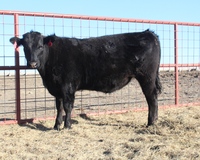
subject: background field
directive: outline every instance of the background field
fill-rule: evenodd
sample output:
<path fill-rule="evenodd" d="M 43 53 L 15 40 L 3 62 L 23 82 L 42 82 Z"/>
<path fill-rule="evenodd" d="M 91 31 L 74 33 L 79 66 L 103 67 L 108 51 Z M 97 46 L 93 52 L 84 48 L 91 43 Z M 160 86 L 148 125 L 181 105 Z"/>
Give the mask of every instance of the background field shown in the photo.
<path fill-rule="evenodd" d="M 106 94 L 99 92 L 89 91 L 85 90 L 76 92 L 74 110 L 73 114 L 87 113 L 85 114 L 94 113 L 105 112 L 109 111 L 122 110 L 139 109 L 148 106 L 138 83 L 134 78 L 126 87 L 111 94 Z M 44 87 L 40 76 L 36 74 L 37 75 L 23 75 L 20 77 L 21 95 L 20 99 L 21 101 L 21 119 L 37 118 L 50 117 L 54 117 L 56 113 L 55 108 L 55 104 L 54 99 L 48 92 Z M 191 71 L 179 71 L 179 104 L 185 104 L 197 102 L 200 102 L 200 71 L 196 70 Z M 0 77 L 0 120 L 2 121 L 16 118 L 15 112 L 15 81 L 14 76 L 8 76 L 4 77 Z M 163 88 L 161 95 L 160 94 L 158 98 L 159 106 L 169 106 L 175 104 L 175 76 L 174 72 L 170 71 L 160 71 L 160 77 Z"/>

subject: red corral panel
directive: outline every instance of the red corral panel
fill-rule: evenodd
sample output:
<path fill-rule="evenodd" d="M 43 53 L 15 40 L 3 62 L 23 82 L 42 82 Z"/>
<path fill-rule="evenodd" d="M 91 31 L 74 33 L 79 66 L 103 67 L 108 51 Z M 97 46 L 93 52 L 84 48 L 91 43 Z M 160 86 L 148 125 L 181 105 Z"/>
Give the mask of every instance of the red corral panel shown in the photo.
<path fill-rule="evenodd" d="M 161 47 L 161 54 L 160 77 L 163 88 L 162 93 L 159 97 L 159 108 L 195 105 L 200 105 L 200 23 L 174 22 L 166 21 L 146 20 L 130 19 L 107 17 L 100 17 L 76 15 L 71 15 L 48 13 L 38 13 L 11 11 L 0 11 L 0 100 L 0 124 L 22 123 L 28 121 L 48 119 L 54 119 L 56 112 L 54 99 L 44 87 L 41 78 L 37 71 L 26 67 L 26 62 L 22 48 L 15 49 L 9 41 L 10 37 L 17 36 L 21 37 L 23 34 L 32 30 L 40 32 L 44 35 L 49 35 L 54 33 L 59 36 L 82 38 L 94 37 L 122 33 L 143 31 L 149 29 L 153 31 L 159 36 Z M 110 113 L 120 113 L 132 110 L 142 110 L 147 109 L 146 101 L 137 80 L 132 80 L 127 86 L 120 90 L 110 94 L 106 94 L 92 91 L 80 91 L 76 93 L 75 106 L 73 111 L 73 115 L 85 113 L 84 114 L 96 115 Z"/>

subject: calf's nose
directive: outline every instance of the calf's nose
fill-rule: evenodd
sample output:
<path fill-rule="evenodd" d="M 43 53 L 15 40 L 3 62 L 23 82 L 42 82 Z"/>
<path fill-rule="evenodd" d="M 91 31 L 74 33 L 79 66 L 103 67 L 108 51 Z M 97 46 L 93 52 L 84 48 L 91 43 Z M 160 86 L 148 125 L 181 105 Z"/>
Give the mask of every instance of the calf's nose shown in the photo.
<path fill-rule="evenodd" d="M 30 62 L 30 66 L 33 68 L 37 68 L 37 62 Z"/>

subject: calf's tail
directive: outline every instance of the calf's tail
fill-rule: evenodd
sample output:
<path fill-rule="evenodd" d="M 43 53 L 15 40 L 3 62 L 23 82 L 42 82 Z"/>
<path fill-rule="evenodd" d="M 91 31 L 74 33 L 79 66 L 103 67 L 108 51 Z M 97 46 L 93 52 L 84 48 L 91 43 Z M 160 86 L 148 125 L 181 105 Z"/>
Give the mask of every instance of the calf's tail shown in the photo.
<path fill-rule="evenodd" d="M 156 81 L 155 82 L 156 86 L 157 96 L 159 93 L 160 95 L 162 91 L 162 87 L 159 76 L 159 71 L 157 71 L 156 75 L 157 73 L 156 77 Z"/>

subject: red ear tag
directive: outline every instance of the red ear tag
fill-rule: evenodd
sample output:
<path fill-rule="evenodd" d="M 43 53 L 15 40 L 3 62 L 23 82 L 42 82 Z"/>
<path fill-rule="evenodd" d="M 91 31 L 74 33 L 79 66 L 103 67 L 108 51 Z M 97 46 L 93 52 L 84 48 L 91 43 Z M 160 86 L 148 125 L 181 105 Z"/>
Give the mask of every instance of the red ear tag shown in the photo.
<path fill-rule="evenodd" d="M 50 46 L 51 48 L 53 44 L 50 40 L 48 43 L 49 48 Z"/>
<path fill-rule="evenodd" d="M 17 49 L 18 47 L 17 43 L 15 41 L 14 45 L 14 49 Z"/>

